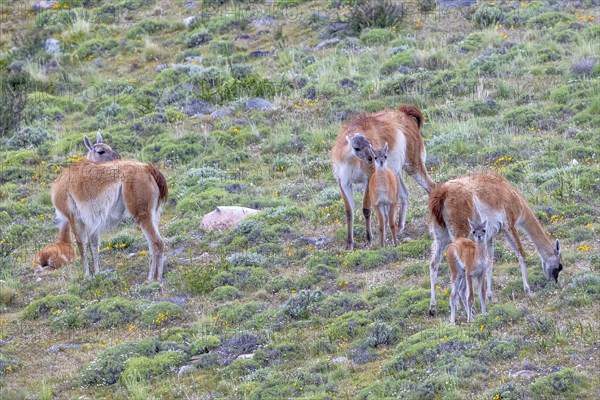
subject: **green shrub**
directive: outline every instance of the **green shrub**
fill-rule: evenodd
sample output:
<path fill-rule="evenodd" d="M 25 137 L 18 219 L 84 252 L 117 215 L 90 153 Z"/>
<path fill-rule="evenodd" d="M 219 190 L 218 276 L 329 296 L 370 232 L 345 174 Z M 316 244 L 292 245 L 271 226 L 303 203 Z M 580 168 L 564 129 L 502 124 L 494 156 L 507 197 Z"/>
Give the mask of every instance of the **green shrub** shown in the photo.
<path fill-rule="evenodd" d="M 380 74 L 384 76 L 388 76 L 394 73 L 401 67 L 409 67 L 413 65 L 413 55 L 414 51 L 406 51 L 400 52 L 390 57 L 383 65 L 380 69 Z"/>
<path fill-rule="evenodd" d="M 115 297 L 101 300 L 97 303 L 91 304 L 86 307 L 81 311 L 82 321 L 84 325 L 96 325 L 103 328 L 115 327 L 133 321 L 139 313 L 137 302 L 120 297 Z"/>
<path fill-rule="evenodd" d="M 96 385 L 110 385 L 116 383 L 124 369 L 128 359 L 135 357 L 145 356 L 148 357 L 158 353 L 160 342 L 154 339 L 145 339 L 137 343 L 126 343 L 118 345 L 103 352 L 90 363 L 82 369 L 81 376 L 82 383 L 87 386 Z"/>
<path fill-rule="evenodd" d="M 358 250 L 350 253 L 346 256 L 346 260 L 348 268 L 354 268 L 360 270 L 367 270 L 384 266 L 386 264 L 387 260 L 386 256 L 383 251 L 373 250 Z"/>
<path fill-rule="evenodd" d="M 532 28 L 538 29 L 545 28 L 553 28 L 558 24 L 562 24 L 564 25 L 573 22 L 574 18 L 572 14 L 565 13 L 559 12 L 547 12 L 538 15 L 532 18 L 528 22 L 528 26 Z"/>
<path fill-rule="evenodd" d="M 124 369 L 119 379 L 122 382 L 126 382 L 130 381 L 137 382 L 149 381 L 154 378 L 164 376 L 173 371 L 183 362 L 183 357 L 179 352 L 173 351 L 166 351 L 158 354 L 153 357 L 148 357 L 144 356 L 129 358 L 125 363 Z"/>
<path fill-rule="evenodd" d="M 148 35 L 152 35 L 157 33 L 168 28 L 170 24 L 163 20 L 149 19 L 145 19 L 131 26 L 127 31 L 127 37 L 130 39 L 134 39 L 141 38 Z"/>
<path fill-rule="evenodd" d="M 183 308 L 176 304 L 168 302 L 160 302 L 149 306 L 143 310 L 141 315 L 138 320 L 141 325 L 147 327 L 161 327 L 168 324 L 177 322 L 183 318 Z"/>
<path fill-rule="evenodd" d="M 402 289 L 399 293 L 395 308 L 403 318 L 411 315 L 427 315 L 430 303 L 430 290 L 419 288 L 412 288 L 408 287 Z M 437 296 L 437 307 L 438 313 L 447 313 L 447 299 L 440 299 L 439 293 Z"/>
<path fill-rule="evenodd" d="M 400 244 L 397 249 L 400 258 L 404 259 L 406 257 L 417 259 L 417 258 L 421 258 L 429 254 L 431 246 L 431 241 L 428 239 L 416 239 L 408 242 Z"/>
<path fill-rule="evenodd" d="M 308 309 L 311 304 L 321 302 L 327 296 L 320 290 L 316 290 L 312 291 L 308 290 L 301 290 L 297 295 L 289 298 L 281 307 L 283 312 L 293 318 L 308 318 Z"/>
<path fill-rule="evenodd" d="M 218 311 L 217 316 L 218 319 L 232 325 L 238 325 L 249 320 L 258 313 L 263 311 L 264 307 L 259 301 L 250 301 L 242 304 L 231 304 L 223 307 Z"/>
<path fill-rule="evenodd" d="M 212 299 L 216 301 L 230 301 L 241 298 L 242 294 L 237 288 L 233 286 L 226 285 L 224 286 L 218 287 L 214 289 L 211 295 Z"/>
<path fill-rule="evenodd" d="M 106 38 L 104 39 L 92 39 L 85 42 L 80 45 L 76 53 L 77 57 L 84 60 L 93 58 L 104 55 L 106 52 L 109 55 L 113 55 L 118 47 L 118 42 L 114 39 Z"/>
<path fill-rule="evenodd" d="M 362 33 L 360 36 L 361 43 L 367 46 L 382 45 L 388 43 L 396 37 L 396 34 L 389 29 L 375 28 Z"/>
<path fill-rule="evenodd" d="M 61 294 L 59 295 L 49 295 L 43 298 L 34 301 L 24 308 L 21 314 L 21 318 L 26 319 L 36 319 L 44 316 L 53 311 L 71 310 L 82 305 L 84 300 L 76 296 L 68 294 Z"/>
<path fill-rule="evenodd" d="M 477 317 L 476 324 L 481 326 L 482 324 L 486 328 L 492 329 L 507 325 L 516 323 L 524 318 L 524 312 L 508 304 L 495 304 L 487 309 L 487 314 L 482 314 Z"/>
<path fill-rule="evenodd" d="M 126 286 L 127 282 L 119 275 L 117 271 L 104 270 L 90 277 L 73 283 L 69 291 L 74 294 L 86 299 L 99 299 L 112 296 L 116 293 L 122 293 L 126 291 Z"/>
<path fill-rule="evenodd" d="M 336 318 L 330 322 L 327 328 L 327 334 L 331 341 L 345 341 L 352 340 L 364 336 L 366 333 L 368 325 L 372 322 L 368 317 L 368 314 L 364 311 L 350 311 Z"/>
<path fill-rule="evenodd" d="M 213 279 L 220 273 L 225 273 L 231 267 L 226 263 L 222 263 L 218 264 L 212 263 L 205 265 L 192 266 L 185 268 L 181 271 L 175 271 L 168 276 L 168 279 L 172 285 L 178 289 L 194 295 L 208 294 L 214 290 L 216 285 Z"/>
<path fill-rule="evenodd" d="M 453 326 L 446 326 L 438 328 L 429 328 L 416 333 L 399 343 L 396 349 L 396 356 L 390 361 L 384 365 L 384 369 L 393 374 L 397 374 L 417 366 L 425 366 L 435 362 L 440 356 L 453 357 L 457 354 L 461 354 L 476 347 L 476 341 L 469 335 L 467 331 L 461 328 Z"/>
<path fill-rule="evenodd" d="M 543 377 L 536 379 L 531 386 L 532 391 L 536 398 L 543 399 L 555 399 L 557 398 L 574 400 L 586 397 L 590 381 L 588 377 L 578 372 L 571 368 L 565 368 L 558 372 L 552 373 Z"/>
<path fill-rule="evenodd" d="M 45 129 L 41 127 L 28 126 L 26 127 L 21 127 L 11 138 L 7 140 L 6 145 L 8 149 L 14 150 L 30 146 L 38 146 L 42 144 L 48 140 L 51 136 L 49 132 Z"/>
<path fill-rule="evenodd" d="M 478 26 L 483 28 L 495 25 L 502 21 L 503 15 L 503 10 L 499 7 L 483 5 L 484 6 L 479 7 L 473 15 L 473 19 Z"/>
<path fill-rule="evenodd" d="M 354 31 L 359 32 L 366 28 L 390 28 L 399 25 L 405 16 L 405 9 L 403 5 L 390 0 L 357 0 L 352 6 L 348 20 L 350 26 Z"/>
<path fill-rule="evenodd" d="M 221 342 L 217 336 L 208 335 L 200 338 L 196 340 L 192 343 L 191 350 L 192 355 L 195 355 L 207 353 L 212 350 L 220 346 Z"/>

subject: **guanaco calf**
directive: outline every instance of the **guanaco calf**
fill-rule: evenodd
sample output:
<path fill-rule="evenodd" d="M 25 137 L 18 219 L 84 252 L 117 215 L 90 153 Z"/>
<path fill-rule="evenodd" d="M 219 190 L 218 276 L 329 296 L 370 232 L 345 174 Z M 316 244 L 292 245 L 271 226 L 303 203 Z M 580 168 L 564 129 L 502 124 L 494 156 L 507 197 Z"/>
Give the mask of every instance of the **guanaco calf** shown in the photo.
<path fill-rule="evenodd" d="M 66 220 L 61 225 L 59 242 L 49 244 L 35 254 L 33 266 L 35 272 L 41 272 L 48 268 L 53 268 L 51 269 L 62 267 L 71 262 L 75 259 L 75 252 L 71 240 L 70 225 Z"/>
<path fill-rule="evenodd" d="M 474 224 L 469 218 L 468 222 L 472 230 L 474 241 L 462 237 L 455 240 L 449 245 L 446 255 L 450 270 L 452 286 L 450 300 L 451 310 L 450 323 L 455 324 L 455 312 L 460 298 L 464 307 L 467 311 L 467 322 L 473 322 L 473 310 L 472 310 L 474 299 L 473 278 L 476 278 L 478 282 L 478 294 L 481 306 L 482 313 L 486 313 L 485 298 L 486 291 L 485 280 L 485 275 L 487 271 L 489 260 L 486 231 L 487 227 L 487 221 L 485 220 L 479 224 Z"/>
<path fill-rule="evenodd" d="M 386 142 L 383 149 L 371 150 L 375 166 L 375 170 L 369 181 L 367 191 L 369 198 L 369 203 L 375 207 L 378 220 L 381 246 L 385 246 L 386 238 L 386 221 L 388 222 L 394 246 L 397 246 L 398 226 L 396 221 L 398 192 L 398 179 L 392 170 L 387 167 L 387 161 L 388 145 Z M 367 237 L 371 238 L 371 227 L 369 223 L 367 227 Z"/>

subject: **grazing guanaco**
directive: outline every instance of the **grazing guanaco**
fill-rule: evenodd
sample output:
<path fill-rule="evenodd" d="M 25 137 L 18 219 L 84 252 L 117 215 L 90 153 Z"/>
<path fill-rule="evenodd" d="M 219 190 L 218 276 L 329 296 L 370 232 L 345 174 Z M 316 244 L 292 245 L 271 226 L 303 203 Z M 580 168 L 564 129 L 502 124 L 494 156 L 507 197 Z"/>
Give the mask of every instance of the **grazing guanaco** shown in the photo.
<path fill-rule="evenodd" d="M 461 237 L 453 241 L 448 247 L 446 256 L 449 266 L 451 277 L 451 291 L 450 300 L 451 310 L 450 323 L 455 324 L 455 314 L 459 299 L 460 298 L 464 307 L 467 311 L 467 322 L 473 322 L 473 309 L 474 298 L 473 279 L 476 278 L 478 282 L 478 295 L 480 302 L 482 313 L 486 313 L 485 294 L 486 296 L 485 277 L 488 266 L 489 256 L 487 246 L 487 221 L 485 220 L 479 224 L 474 224 L 470 219 L 468 220 L 474 240 L 474 241 Z"/>
<path fill-rule="evenodd" d="M 375 208 L 379 225 L 380 241 L 382 247 L 385 246 L 386 238 L 386 231 L 385 226 L 387 221 L 389 226 L 394 246 L 397 246 L 397 228 L 396 215 L 398 196 L 398 179 L 392 170 L 387 167 L 387 161 L 388 145 L 386 142 L 383 149 L 372 149 L 373 158 L 375 166 L 375 171 L 369 180 L 367 192 L 369 197 L 369 201 Z M 367 225 L 368 237 L 371 237 L 371 225 Z"/>
<path fill-rule="evenodd" d="M 86 276 L 90 275 L 87 253 L 88 245 L 90 249 L 95 273 L 99 272 L 99 235 L 116 226 L 125 216 L 132 216 L 141 229 L 149 244 L 150 262 L 148 280 L 162 280 L 163 266 L 164 242 L 159 232 L 158 226 L 162 207 L 168 195 L 167 183 L 162 173 L 154 166 L 134 161 L 118 160 L 96 163 L 85 160 L 71 166 L 62 172 L 52 186 L 51 198 L 59 219 L 67 219 L 75 236 Z"/>
<path fill-rule="evenodd" d="M 104 162 L 116 160 L 121 158 L 117 152 L 113 150 L 110 146 L 104 143 L 101 134 L 97 132 L 96 139 L 96 143 L 92 143 L 92 141 L 84 134 L 84 142 L 85 146 L 88 150 L 87 157 L 86 155 L 87 160 L 94 162 Z"/>
<path fill-rule="evenodd" d="M 468 219 L 479 220 L 481 215 L 486 216 L 488 224 L 487 246 L 490 257 L 490 263 L 487 272 L 487 297 L 490 301 L 493 297 L 491 280 L 493 264 L 493 239 L 501 230 L 505 233 L 517 255 L 521 269 L 524 289 L 528 295 L 532 295 L 528 282 L 524 250 L 518 235 L 517 229 L 523 230 L 535 245 L 542 262 L 542 269 L 547 279 L 558 280 L 558 274 L 563 268 L 559 239 L 553 242 L 548 236 L 521 194 L 500 175 L 495 173 L 479 173 L 452 180 L 434 187 L 430 194 L 429 201 L 430 227 L 434 238 L 430 266 L 431 296 L 429 313 L 434 316 L 436 311 L 435 288 L 439 264 L 449 243 L 459 237 L 467 237 L 469 233 Z"/>
<path fill-rule="evenodd" d="M 398 231 L 402 232 L 405 222 L 406 210 L 408 202 L 408 189 L 402 178 L 402 169 L 406 170 L 428 194 L 434 185 L 424 165 L 426 155 L 423 138 L 420 133 L 424 116 L 418 108 L 408 105 L 403 105 L 397 110 L 389 110 L 357 116 L 341 127 L 332 149 L 333 172 L 340 190 L 344 204 L 348 231 L 346 245 L 349 250 L 353 250 L 354 199 L 353 195 L 355 185 L 366 192 L 369 178 L 373 171 L 369 150 L 371 146 L 381 149 L 386 142 L 389 147 L 388 164 L 397 176 L 399 185 L 398 196 L 400 203 L 398 222 Z M 366 226 L 370 226 L 371 207 L 368 203 L 368 196 L 363 194 L 363 211 Z M 372 240 L 368 235 L 367 240 Z"/>
<path fill-rule="evenodd" d="M 75 259 L 75 252 L 71 240 L 70 226 L 67 221 L 63 221 L 60 228 L 59 242 L 49 244 L 35 254 L 33 264 L 34 272 L 41 272 L 48 268 L 59 268 L 64 266 L 71 262 Z"/>

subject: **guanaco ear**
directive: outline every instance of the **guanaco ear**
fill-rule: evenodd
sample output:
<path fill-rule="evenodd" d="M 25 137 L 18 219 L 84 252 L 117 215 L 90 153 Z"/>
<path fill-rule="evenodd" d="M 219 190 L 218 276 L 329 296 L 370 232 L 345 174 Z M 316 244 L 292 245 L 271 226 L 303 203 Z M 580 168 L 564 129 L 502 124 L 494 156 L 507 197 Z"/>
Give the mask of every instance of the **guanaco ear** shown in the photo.
<path fill-rule="evenodd" d="M 350 136 L 346 135 L 345 136 L 345 137 L 348 143 L 351 144 L 352 144 L 352 138 Z"/>
<path fill-rule="evenodd" d="M 481 224 L 479 225 L 485 230 L 487 230 L 487 220 L 483 220 Z"/>
<path fill-rule="evenodd" d="M 558 238 L 556 241 L 556 245 L 555 252 L 557 255 L 560 254 L 560 244 Z"/>
<path fill-rule="evenodd" d="M 384 146 L 384 151 L 386 155 L 388 151 L 388 143 L 386 142 Z"/>
<path fill-rule="evenodd" d="M 100 132 L 98 132 L 96 136 L 96 143 L 99 144 L 97 143 L 102 143 L 103 139 L 102 140 L 102 136 Z"/>
<path fill-rule="evenodd" d="M 471 228 L 473 231 L 476 227 L 476 225 L 472 222 L 470 218 L 468 218 L 468 221 Z"/>
<path fill-rule="evenodd" d="M 85 135 L 84 136 L 84 144 L 86 148 L 90 151 L 93 151 L 94 149 L 93 145 L 90 139 Z"/>

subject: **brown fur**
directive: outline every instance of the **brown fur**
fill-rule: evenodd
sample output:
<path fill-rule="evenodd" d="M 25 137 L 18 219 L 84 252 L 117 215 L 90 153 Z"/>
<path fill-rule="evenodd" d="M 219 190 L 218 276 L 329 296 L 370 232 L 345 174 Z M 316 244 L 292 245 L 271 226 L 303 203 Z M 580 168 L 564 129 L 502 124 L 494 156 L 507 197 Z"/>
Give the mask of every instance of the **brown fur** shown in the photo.
<path fill-rule="evenodd" d="M 369 180 L 367 193 L 364 195 L 369 197 L 369 204 L 372 204 L 375 208 L 379 225 L 380 241 L 382 247 L 385 247 L 385 228 L 386 222 L 388 223 L 394 246 L 397 246 L 397 238 L 398 234 L 397 229 L 396 216 L 398 193 L 398 180 L 393 171 L 386 166 L 384 161 L 380 164 L 379 159 L 384 157 L 384 151 L 375 151 L 375 171 Z M 370 224 L 368 225 L 368 237 L 371 237 Z"/>
<path fill-rule="evenodd" d="M 430 313 L 435 314 L 435 282 L 441 257 L 448 244 L 457 238 L 469 236 L 469 219 L 476 220 L 487 217 L 489 230 L 488 245 L 491 260 L 487 276 L 487 295 L 490 300 L 492 296 L 491 275 L 493 263 L 493 238 L 500 230 L 504 231 L 516 252 L 522 272 L 524 289 L 527 293 L 531 294 L 527 279 L 525 260 L 525 253 L 516 229 L 524 230 L 536 246 L 542 262 L 542 268 L 547 278 L 557 278 L 562 266 L 559 243 L 553 244 L 536 218 L 523 196 L 500 175 L 495 173 L 480 173 L 452 180 L 437 186 L 431 192 L 429 201 L 430 225 L 434 238 L 430 268 L 430 275 L 432 288 Z"/>
<path fill-rule="evenodd" d="M 398 225 L 401 232 L 403 228 L 408 198 L 408 190 L 402 178 L 401 169 L 406 170 L 428 194 L 434 185 L 424 165 L 425 151 L 424 142 L 419 130 L 422 125 L 423 118 L 421 113 L 416 107 L 404 105 L 397 110 L 386 110 L 374 113 L 360 115 L 353 118 L 341 127 L 332 149 L 332 161 L 334 165 L 334 171 L 346 210 L 346 216 L 348 228 L 348 237 L 346 245 L 348 249 L 353 249 L 353 219 L 354 203 L 350 193 L 353 189 L 353 185 L 362 185 L 362 189 L 366 191 L 368 179 L 373 172 L 373 168 L 368 162 L 355 156 L 347 138 L 358 134 L 363 136 L 369 141 L 373 148 L 382 148 L 385 143 L 389 145 L 391 157 L 390 168 L 398 175 L 399 183 L 399 195 L 401 202 Z M 370 217 L 370 204 L 368 204 L 368 196 L 364 195 L 363 200 L 363 209 L 368 225 Z M 402 163 L 396 166 L 397 161 Z"/>
<path fill-rule="evenodd" d="M 108 162 L 96 163 L 86 161 L 80 162 L 63 171 L 56 180 L 52 188 L 52 201 L 59 215 L 67 219 L 75 235 L 82 260 L 86 276 L 90 274 L 86 256 L 88 244 L 91 251 L 95 272 L 99 272 L 98 255 L 99 235 L 115 226 L 124 216 L 126 212 L 133 217 L 144 233 L 149 245 L 151 259 L 148 280 L 162 280 L 164 242 L 158 230 L 158 221 L 160 217 L 161 208 L 167 197 L 168 191 L 164 176 L 153 166 L 135 161 L 116 160 Z"/>
<path fill-rule="evenodd" d="M 462 237 L 455 240 L 448 246 L 447 253 L 447 259 L 449 266 L 451 277 L 452 289 L 450 298 L 451 310 L 450 322 L 455 324 L 455 315 L 459 298 L 467 311 L 468 322 L 473 322 L 473 309 L 474 295 L 473 278 L 478 279 L 478 290 L 482 313 L 486 312 L 485 298 L 486 294 L 485 276 L 487 271 L 489 259 L 487 245 L 487 223 L 475 224 L 469 221 L 475 241 L 470 240 Z"/>
<path fill-rule="evenodd" d="M 161 202 L 163 202 L 167 199 L 168 195 L 168 188 L 166 180 L 163 174 L 153 165 L 148 165 L 148 169 L 150 173 L 154 179 L 158 187 Z"/>
<path fill-rule="evenodd" d="M 60 241 L 58 242 L 47 245 L 35 254 L 33 266 L 35 272 L 42 271 L 47 268 L 59 268 L 64 266 L 71 262 L 75 259 L 75 252 L 71 241 L 69 224 L 66 222 L 61 226 L 60 235 Z"/>

